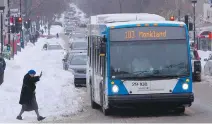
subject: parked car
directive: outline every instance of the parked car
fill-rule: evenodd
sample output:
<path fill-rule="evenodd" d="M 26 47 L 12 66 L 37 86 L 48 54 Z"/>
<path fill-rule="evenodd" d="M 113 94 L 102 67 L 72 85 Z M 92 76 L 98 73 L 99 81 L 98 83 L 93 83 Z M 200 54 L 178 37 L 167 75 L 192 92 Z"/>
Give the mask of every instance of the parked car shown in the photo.
<path fill-rule="evenodd" d="M 58 43 L 48 43 L 48 42 L 43 45 L 43 50 L 63 50 L 63 47 Z"/>
<path fill-rule="evenodd" d="M 68 56 L 64 59 L 63 60 L 63 65 L 64 69 L 72 72 L 74 76 L 74 83 L 75 87 L 82 86 L 86 86 L 86 65 L 87 57 L 87 53 L 73 53 L 75 54 L 66 55 Z"/>
<path fill-rule="evenodd" d="M 86 39 L 86 34 L 85 33 L 81 33 L 77 32 L 73 31 L 75 32 L 72 32 L 72 38 L 75 39 Z"/>
<path fill-rule="evenodd" d="M 70 46 L 70 50 L 72 51 L 83 50 L 86 52 L 87 51 L 88 43 L 86 40 L 87 39 L 79 39 L 75 40 L 76 41 L 71 42 Z"/>
<path fill-rule="evenodd" d="M 197 50 L 192 48 L 191 47 L 190 52 L 192 64 L 192 77 L 193 81 L 196 81 L 201 82 L 201 74 L 202 70 L 201 63 L 201 58 L 200 58 Z"/>

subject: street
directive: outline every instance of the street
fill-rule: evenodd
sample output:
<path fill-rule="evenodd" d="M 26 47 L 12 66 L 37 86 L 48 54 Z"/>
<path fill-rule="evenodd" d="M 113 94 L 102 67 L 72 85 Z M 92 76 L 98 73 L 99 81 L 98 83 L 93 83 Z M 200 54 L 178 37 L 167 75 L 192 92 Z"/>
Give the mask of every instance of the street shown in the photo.
<path fill-rule="evenodd" d="M 194 89 L 195 98 L 194 102 L 192 106 L 188 108 L 186 108 L 185 114 L 181 115 L 176 115 L 172 113 L 166 112 L 167 113 L 155 112 L 154 114 L 154 110 L 151 114 L 147 114 L 146 112 L 142 112 L 142 110 L 137 111 L 133 110 L 116 110 L 114 114 L 110 116 L 104 116 L 100 109 L 99 110 L 95 110 L 90 107 L 90 101 L 87 96 L 86 98 L 87 92 L 86 94 L 86 89 L 83 89 L 81 94 L 84 99 L 84 110 L 76 115 L 70 117 L 70 118 L 63 120 L 57 121 L 55 122 L 62 123 L 141 123 L 139 122 L 146 123 L 198 123 L 202 123 L 211 122 L 212 120 L 211 115 L 212 117 L 212 98 L 211 100 L 212 92 L 211 77 L 203 77 L 204 80 L 201 83 L 195 82 L 193 87 Z"/>

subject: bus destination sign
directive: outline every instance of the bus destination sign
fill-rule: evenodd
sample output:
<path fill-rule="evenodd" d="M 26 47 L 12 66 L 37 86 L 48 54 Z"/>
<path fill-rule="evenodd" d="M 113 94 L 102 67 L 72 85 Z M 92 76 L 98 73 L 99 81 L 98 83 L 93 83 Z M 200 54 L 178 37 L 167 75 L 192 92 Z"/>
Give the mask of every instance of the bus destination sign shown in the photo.
<path fill-rule="evenodd" d="M 128 41 L 145 40 L 160 40 L 177 39 L 186 39 L 186 37 L 185 28 L 183 27 L 137 27 L 133 28 L 127 28 L 111 29 L 110 34 L 110 40 L 113 41 Z"/>

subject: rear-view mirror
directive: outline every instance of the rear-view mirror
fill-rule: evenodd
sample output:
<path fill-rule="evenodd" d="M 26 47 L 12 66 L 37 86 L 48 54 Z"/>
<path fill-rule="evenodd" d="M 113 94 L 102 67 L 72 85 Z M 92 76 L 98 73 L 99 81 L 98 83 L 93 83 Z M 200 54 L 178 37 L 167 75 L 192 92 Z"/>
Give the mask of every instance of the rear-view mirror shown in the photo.
<path fill-rule="evenodd" d="M 101 40 L 100 47 L 100 56 L 103 56 L 104 57 L 106 53 L 106 42 L 107 40 L 105 34 L 104 37 L 99 40 Z"/>
<path fill-rule="evenodd" d="M 106 52 L 106 43 L 102 42 L 100 45 L 100 56 L 105 56 Z"/>

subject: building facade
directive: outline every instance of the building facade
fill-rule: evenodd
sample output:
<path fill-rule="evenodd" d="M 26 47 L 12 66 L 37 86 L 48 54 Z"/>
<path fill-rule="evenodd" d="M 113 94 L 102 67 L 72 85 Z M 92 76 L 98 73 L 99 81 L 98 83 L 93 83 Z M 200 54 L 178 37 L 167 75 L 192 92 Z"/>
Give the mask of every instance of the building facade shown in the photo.
<path fill-rule="evenodd" d="M 8 7 L 7 0 L 0 0 L 0 7 L 4 6 L 5 8 L 3 14 L 3 27 L 4 35 L 6 31 L 7 32 L 6 24 L 7 20 Z M 0 24 L 1 24 L 1 18 L 0 20 Z M 4 36 L 3 40 L 5 38 Z M 1 34 L 0 37 L 1 39 Z M 0 25 L 0 26 L 1 26 L 2 25 Z"/>
<path fill-rule="evenodd" d="M 204 20 L 208 22 L 212 23 L 212 0 L 205 0 L 204 3 L 203 9 L 204 15 Z"/>

